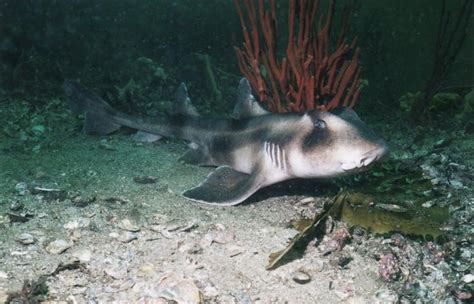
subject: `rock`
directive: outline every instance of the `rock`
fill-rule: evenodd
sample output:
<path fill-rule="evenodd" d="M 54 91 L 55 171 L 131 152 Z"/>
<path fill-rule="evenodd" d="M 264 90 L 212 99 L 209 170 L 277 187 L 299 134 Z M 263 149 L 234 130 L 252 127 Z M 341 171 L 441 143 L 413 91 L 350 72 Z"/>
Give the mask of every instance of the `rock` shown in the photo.
<path fill-rule="evenodd" d="M 375 203 L 375 208 L 391 212 L 402 213 L 407 212 L 407 210 L 406 208 L 395 204 L 391 204 L 377 203 L 376 205 Z"/>
<path fill-rule="evenodd" d="M 86 263 L 90 261 L 92 257 L 92 253 L 91 250 L 84 248 L 76 250 L 72 254 L 72 256 L 76 258 L 81 262 L 82 262 Z"/>
<path fill-rule="evenodd" d="M 462 281 L 468 284 L 473 282 L 474 280 L 474 275 L 472 274 L 467 274 L 463 276 Z"/>
<path fill-rule="evenodd" d="M 120 229 L 132 232 L 136 232 L 140 231 L 140 227 L 134 223 L 132 222 L 128 219 L 124 219 L 118 223 L 118 226 Z"/>
<path fill-rule="evenodd" d="M 63 225 L 63 229 L 64 228 L 68 230 L 73 230 L 75 229 L 88 227 L 90 224 L 90 219 L 81 217 L 70 221 Z"/>
<path fill-rule="evenodd" d="M 144 277 L 152 277 L 157 271 L 157 270 L 154 264 L 147 262 L 145 262 L 138 267 L 138 275 Z"/>
<path fill-rule="evenodd" d="M 112 232 L 108 235 L 111 237 L 123 243 L 128 243 L 134 240 L 138 239 L 138 233 L 127 231 L 125 231 L 120 233 L 114 232 Z"/>
<path fill-rule="evenodd" d="M 152 215 L 153 223 L 155 224 L 159 224 L 163 225 L 169 222 L 170 220 L 168 216 L 160 213 L 156 213 Z"/>
<path fill-rule="evenodd" d="M 379 267 L 378 272 L 380 277 L 387 282 L 393 281 L 397 279 L 398 278 L 400 273 L 400 269 L 396 258 L 393 254 L 389 253 L 388 254 L 382 255 L 379 261 Z"/>
<path fill-rule="evenodd" d="M 133 178 L 134 182 L 138 183 L 139 184 L 153 184 L 157 182 L 157 178 L 156 177 L 148 176 L 137 176 Z"/>
<path fill-rule="evenodd" d="M 245 252 L 244 248 L 243 248 L 239 246 L 233 245 L 228 248 L 228 253 L 229 257 L 234 257 L 243 253 L 244 252 Z"/>
<path fill-rule="evenodd" d="M 386 304 L 393 303 L 397 303 L 399 298 L 397 294 L 393 291 L 386 289 L 382 290 L 380 290 L 375 293 L 377 300 L 378 300 L 382 303 L 388 303 Z"/>
<path fill-rule="evenodd" d="M 132 140 L 136 142 L 145 143 L 151 143 L 157 141 L 162 138 L 162 136 L 148 133 L 142 131 L 138 131 L 133 135 L 132 136 Z"/>
<path fill-rule="evenodd" d="M 306 204 L 314 203 L 315 202 L 315 198 L 313 197 L 307 197 L 303 199 L 298 202 L 299 205 L 308 205 Z"/>
<path fill-rule="evenodd" d="M 114 266 L 110 267 L 107 267 L 104 271 L 105 273 L 116 280 L 124 278 L 127 274 L 128 272 L 127 267 L 123 266 Z"/>
<path fill-rule="evenodd" d="M 118 240 L 123 243 L 128 243 L 134 240 L 138 239 L 138 233 L 127 231 L 127 232 L 120 234 Z"/>
<path fill-rule="evenodd" d="M 15 211 L 19 211 L 24 208 L 24 204 L 19 200 L 13 200 L 10 204 L 10 210 Z"/>
<path fill-rule="evenodd" d="M 294 281 L 299 284 L 306 284 L 310 282 L 311 280 L 311 276 L 303 270 L 298 270 L 293 273 L 292 276 L 293 281 Z"/>
<path fill-rule="evenodd" d="M 73 243 L 72 242 L 61 239 L 58 239 L 48 244 L 45 249 L 46 249 L 47 252 L 51 254 L 60 254 L 62 253 L 71 247 L 72 247 Z"/>
<path fill-rule="evenodd" d="M 184 279 L 180 278 L 177 274 L 171 272 L 171 273 L 166 274 L 161 278 L 157 287 L 159 296 L 166 299 L 171 301 L 175 301 L 179 303 L 203 303 L 201 293 L 197 287 L 192 280 L 188 279 Z"/>
<path fill-rule="evenodd" d="M 7 301 L 10 297 L 10 295 L 7 291 L 7 290 L 1 287 L 0 288 L 0 303 L 7 303 Z M 13 300 L 12 302 L 14 302 Z"/>
<path fill-rule="evenodd" d="M 422 205 L 422 207 L 426 208 L 430 208 L 436 203 L 432 200 L 431 200 L 424 202 Z"/>
<path fill-rule="evenodd" d="M 17 237 L 16 241 L 24 245 L 29 245 L 34 243 L 35 241 L 35 239 L 31 234 L 27 233 L 22 233 Z"/>
<path fill-rule="evenodd" d="M 15 185 L 15 190 L 18 194 L 23 196 L 29 193 L 29 185 L 25 182 L 20 182 Z"/>
<path fill-rule="evenodd" d="M 203 248 L 200 245 L 200 244 L 193 242 L 189 242 L 191 243 L 186 243 L 180 246 L 178 249 L 179 252 L 184 252 L 188 254 L 199 254 L 203 252 Z"/>
<path fill-rule="evenodd" d="M 0 271 L 0 279 L 7 279 L 9 278 L 7 273 L 3 271 Z M 1 304 L 1 300 L 0 302 Z"/>
<path fill-rule="evenodd" d="M 206 234 L 201 241 L 201 245 L 204 247 L 210 246 L 212 243 L 225 244 L 226 244 L 232 241 L 235 237 L 234 233 L 230 231 L 227 231 L 224 225 L 221 224 L 217 224 L 212 227 L 211 226 L 211 231 Z"/>

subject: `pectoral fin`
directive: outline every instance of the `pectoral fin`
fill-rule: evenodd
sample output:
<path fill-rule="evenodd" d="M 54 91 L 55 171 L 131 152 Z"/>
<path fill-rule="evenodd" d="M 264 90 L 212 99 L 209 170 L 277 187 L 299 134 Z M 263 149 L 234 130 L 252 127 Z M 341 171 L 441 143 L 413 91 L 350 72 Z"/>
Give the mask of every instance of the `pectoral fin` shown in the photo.
<path fill-rule="evenodd" d="M 199 186 L 183 192 L 183 196 L 191 200 L 208 204 L 226 206 L 236 205 L 242 202 L 258 190 L 263 185 L 263 178 L 259 170 L 251 174 L 247 174 L 236 171 L 227 166 L 221 166 L 214 170 Z"/>

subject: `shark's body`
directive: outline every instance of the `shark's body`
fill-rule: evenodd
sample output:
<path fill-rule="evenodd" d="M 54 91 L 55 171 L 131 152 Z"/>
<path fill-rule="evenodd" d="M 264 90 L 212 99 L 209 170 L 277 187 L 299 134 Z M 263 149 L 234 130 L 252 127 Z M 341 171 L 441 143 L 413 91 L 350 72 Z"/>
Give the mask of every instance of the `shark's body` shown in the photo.
<path fill-rule="evenodd" d="M 344 109 L 340 115 L 335 115 L 328 112 L 312 111 L 301 113 L 271 114 L 260 107 L 253 97 L 247 79 L 242 79 L 239 86 L 239 95 L 233 119 L 202 118 L 189 101 L 184 83 L 177 91 L 177 100 L 170 114 L 152 118 L 136 118 L 115 110 L 99 97 L 77 83 L 66 81 L 64 86 L 72 110 L 76 113 L 85 112 L 85 132 L 91 134 L 107 134 L 116 130 L 122 125 L 149 133 L 167 137 L 181 138 L 191 143 L 191 150 L 182 158 L 192 164 L 218 167 L 199 185 L 184 192 L 183 196 L 191 200 L 216 205 L 237 205 L 261 188 L 288 179 L 301 178 L 333 177 L 365 167 L 382 156 L 387 150 L 386 143 L 365 125 L 351 109 Z"/>

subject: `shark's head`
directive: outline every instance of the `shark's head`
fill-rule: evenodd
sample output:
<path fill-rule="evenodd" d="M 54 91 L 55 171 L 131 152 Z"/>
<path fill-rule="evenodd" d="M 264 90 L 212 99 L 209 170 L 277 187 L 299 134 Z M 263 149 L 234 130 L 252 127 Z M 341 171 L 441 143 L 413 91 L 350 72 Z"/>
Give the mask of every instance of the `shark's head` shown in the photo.
<path fill-rule="evenodd" d="M 354 111 L 350 109 L 345 109 L 338 115 L 327 112 L 313 111 L 308 112 L 301 118 L 306 131 L 301 139 L 301 148 L 299 160 L 293 162 L 296 175 L 299 177 L 331 177 L 361 170 L 380 158 L 387 152 L 388 148 L 386 142 L 366 125 L 362 122 Z"/>

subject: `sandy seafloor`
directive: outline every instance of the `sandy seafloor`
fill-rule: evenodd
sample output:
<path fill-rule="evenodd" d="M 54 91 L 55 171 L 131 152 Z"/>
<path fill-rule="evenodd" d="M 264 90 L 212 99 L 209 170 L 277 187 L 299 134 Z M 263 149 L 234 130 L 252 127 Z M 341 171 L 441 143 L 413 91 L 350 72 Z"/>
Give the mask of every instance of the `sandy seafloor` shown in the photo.
<path fill-rule="evenodd" d="M 119 301 L 125 303 L 141 302 L 152 303 L 166 303 L 165 299 L 186 299 L 198 288 L 205 302 L 216 303 L 395 303 L 401 294 L 392 290 L 391 283 L 383 281 L 379 275 L 379 262 L 367 244 L 371 242 L 387 242 L 381 237 L 368 235 L 363 243 L 349 243 L 339 252 L 329 254 L 310 243 L 303 257 L 271 271 L 265 269 L 270 254 L 285 247 L 289 239 L 298 232 L 289 225 L 290 220 L 314 214 L 315 207 L 306 198 L 315 196 L 316 203 L 332 195 L 318 194 L 319 183 L 306 183 L 307 196 L 294 192 L 291 183 L 278 186 L 278 191 L 262 190 L 250 202 L 234 207 L 216 207 L 189 202 L 179 195 L 184 190 L 198 184 L 212 169 L 192 166 L 179 161 L 179 157 L 187 150 L 186 144 L 177 141 L 163 140 L 153 144 L 138 144 L 122 133 L 106 137 L 106 143 L 99 138 L 81 135 L 79 131 L 73 135 L 51 140 L 38 151 L 24 151 L 15 147 L 15 141 L 6 142 L 0 156 L 0 193 L 2 200 L 0 207 L 0 300 L 4 301 L 8 294 L 21 290 L 25 280 L 37 281 L 43 275 L 49 292 L 42 298 L 48 302 L 65 301 L 72 303 Z M 59 197 L 48 198 L 44 191 L 34 192 L 34 187 L 65 190 Z M 56 240 L 64 240 L 68 248 L 59 254 L 47 245 Z M 6 212 L 19 213 L 31 218 L 26 222 L 12 222 Z M 134 178 L 144 176 L 156 177 L 156 183 L 146 184 L 135 182 Z M 452 293 L 429 291 L 431 297 L 452 298 Z M 342 267 L 337 261 L 337 255 L 351 256 L 350 262 Z M 18 241 L 22 233 L 28 233 L 32 238 L 31 243 Z M 428 266 L 426 273 L 418 276 L 420 282 L 431 280 Z M 21 206 L 17 211 L 10 210 L 13 203 Z M 163 277 L 173 281 L 168 286 L 163 283 Z M 414 242 L 411 246 L 425 246 Z"/>

